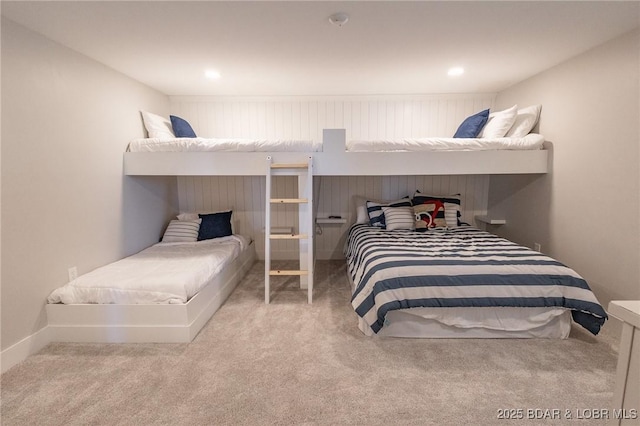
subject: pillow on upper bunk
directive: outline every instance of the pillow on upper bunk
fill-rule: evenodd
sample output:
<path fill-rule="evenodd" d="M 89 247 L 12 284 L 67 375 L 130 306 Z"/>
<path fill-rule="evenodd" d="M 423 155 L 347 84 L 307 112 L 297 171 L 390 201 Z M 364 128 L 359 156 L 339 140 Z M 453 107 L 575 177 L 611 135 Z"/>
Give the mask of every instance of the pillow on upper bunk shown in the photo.
<path fill-rule="evenodd" d="M 368 201 L 366 202 L 367 208 L 367 212 L 369 219 L 369 225 L 379 227 L 385 229 L 386 225 L 384 213 L 381 207 L 411 207 L 412 205 L 410 200 L 408 196 L 396 201 L 387 202 L 379 203 L 381 202 Z"/>
<path fill-rule="evenodd" d="M 461 203 L 460 198 L 460 194 L 456 194 L 448 196 L 432 196 L 423 194 L 417 190 L 412 199 L 412 203 L 416 219 L 416 230 L 427 230 L 431 228 L 439 228 L 443 227 L 454 228 L 460 226 L 460 207 Z"/>
<path fill-rule="evenodd" d="M 173 133 L 173 129 L 170 121 L 167 119 L 158 115 L 150 113 L 145 111 L 141 111 L 142 116 L 144 125 L 147 131 L 149 139 L 150 138 L 167 139 L 171 139 L 175 138 L 175 134 Z"/>
<path fill-rule="evenodd" d="M 196 134 L 189 123 L 185 120 L 179 117 L 170 114 L 170 119 L 173 131 L 176 137 L 181 138 L 197 138 Z"/>
<path fill-rule="evenodd" d="M 541 110 L 541 105 L 533 105 L 518 110 L 515 121 L 513 125 L 506 134 L 506 137 L 522 138 L 528 135 L 538 122 Z"/>
<path fill-rule="evenodd" d="M 162 242 L 197 242 L 199 230 L 202 220 L 200 218 L 196 220 L 171 220 L 162 238 Z"/>
<path fill-rule="evenodd" d="M 177 219 L 182 221 L 191 220 L 195 220 L 199 219 L 199 214 L 197 213 L 181 213 L 177 215 Z"/>
<path fill-rule="evenodd" d="M 479 138 L 489 138 L 491 139 L 504 137 L 513 125 L 516 119 L 517 111 L 517 105 L 515 105 L 510 108 L 490 114 L 487 123 L 478 135 Z"/>
<path fill-rule="evenodd" d="M 367 208 L 366 204 L 368 198 L 356 195 L 352 199 L 355 205 L 356 211 L 356 223 L 361 224 L 365 224 L 369 223 L 369 218 L 367 212 Z"/>
<path fill-rule="evenodd" d="M 223 212 L 207 214 L 199 214 L 199 216 L 202 220 L 197 239 L 198 241 L 222 237 L 228 236 L 232 235 L 232 227 L 231 222 L 232 210 Z"/>
<path fill-rule="evenodd" d="M 412 207 L 404 206 L 406 207 L 389 207 L 383 206 L 382 209 L 387 230 L 398 230 L 400 229 L 415 230 L 415 215 Z"/>
<path fill-rule="evenodd" d="M 486 123 L 488 119 L 489 115 L 489 109 L 487 109 L 482 111 L 468 117 L 462 122 L 456 131 L 453 137 L 456 138 L 476 138 Z"/>

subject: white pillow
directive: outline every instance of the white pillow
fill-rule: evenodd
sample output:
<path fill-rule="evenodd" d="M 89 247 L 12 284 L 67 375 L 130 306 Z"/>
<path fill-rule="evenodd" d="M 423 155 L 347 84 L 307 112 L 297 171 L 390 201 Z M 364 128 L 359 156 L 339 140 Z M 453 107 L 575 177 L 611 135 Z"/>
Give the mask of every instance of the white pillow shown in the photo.
<path fill-rule="evenodd" d="M 150 113 L 145 111 L 141 111 L 142 116 L 144 125 L 147 131 L 149 138 L 168 139 L 172 139 L 176 137 L 175 136 L 171 123 L 168 119 L 155 114 Z"/>
<path fill-rule="evenodd" d="M 506 133 L 506 137 L 512 137 L 516 138 L 523 137 L 530 133 L 535 126 L 539 119 L 541 109 L 541 105 L 533 105 L 518 110 L 515 121 L 510 130 Z"/>
<path fill-rule="evenodd" d="M 199 214 L 197 213 L 181 213 L 177 215 L 177 219 L 181 221 L 196 220 L 200 219 L 199 218 Z"/>
<path fill-rule="evenodd" d="M 361 224 L 365 224 L 369 222 L 369 218 L 367 212 L 366 206 L 364 205 L 358 205 L 356 209 L 357 214 L 356 223 Z"/>
<path fill-rule="evenodd" d="M 517 105 L 515 105 L 510 108 L 490 114 L 487 122 L 478 136 L 480 138 L 503 138 L 513 125 L 515 121 L 517 113 Z"/>
<path fill-rule="evenodd" d="M 200 226 L 202 219 L 198 219 L 196 220 L 171 220 L 162 238 L 162 242 L 196 242 L 197 240 Z"/>
<path fill-rule="evenodd" d="M 369 215 L 368 215 L 366 202 L 368 201 L 368 198 L 358 195 L 354 195 L 352 198 L 356 208 L 356 224 L 369 224 Z"/>
<path fill-rule="evenodd" d="M 383 206 L 382 210 L 384 214 L 387 230 L 395 230 L 400 229 L 415 230 L 415 217 L 413 207 L 405 206 L 407 207 L 389 207 Z"/>

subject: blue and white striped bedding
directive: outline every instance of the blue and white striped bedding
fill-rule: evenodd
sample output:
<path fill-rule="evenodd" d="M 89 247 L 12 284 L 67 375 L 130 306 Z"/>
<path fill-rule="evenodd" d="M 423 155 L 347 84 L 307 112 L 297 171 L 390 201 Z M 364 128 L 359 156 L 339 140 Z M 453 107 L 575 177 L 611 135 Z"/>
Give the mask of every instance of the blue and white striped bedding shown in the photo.
<path fill-rule="evenodd" d="M 355 287 L 351 303 L 357 313 L 376 334 L 383 326 L 386 313 L 392 310 L 419 307 L 561 307 L 572 310 L 573 320 L 596 335 L 608 317 L 584 280 L 576 272 L 550 257 L 491 234 L 468 226 L 439 231 L 419 232 L 404 230 L 388 231 L 366 225 L 354 225 L 349 232 L 346 251 L 348 271 Z"/>

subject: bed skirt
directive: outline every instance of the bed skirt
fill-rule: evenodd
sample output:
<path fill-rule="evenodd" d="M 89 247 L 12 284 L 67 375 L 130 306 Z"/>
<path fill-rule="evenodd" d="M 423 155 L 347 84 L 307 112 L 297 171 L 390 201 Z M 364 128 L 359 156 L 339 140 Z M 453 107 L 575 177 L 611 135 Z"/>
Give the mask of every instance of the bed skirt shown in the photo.
<path fill-rule="evenodd" d="M 571 327 L 571 316 L 570 311 L 566 310 L 559 312 L 549 312 L 546 322 L 530 321 L 527 317 L 527 308 L 495 308 L 490 318 L 495 321 L 496 315 L 503 324 L 518 323 L 518 327 L 507 327 L 502 329 L 477 325 L 464 327 L 448 324 L 430 316 L 411 313 L 411 309 L 391 311 L 387 313 L 384 326 L 376 335 L 362 318 L 358 317 L 358 327 L 366 336 L 378 336 L 412 338 L 535 338 L 566 339 L 569 335 Z M 458 308 L 461 314 L 465 309 L 469 317 L 478 317 L 478 310 L 483 308 Z M 433 308 L 437 309 L 450 309 L 448 308 Z"/>

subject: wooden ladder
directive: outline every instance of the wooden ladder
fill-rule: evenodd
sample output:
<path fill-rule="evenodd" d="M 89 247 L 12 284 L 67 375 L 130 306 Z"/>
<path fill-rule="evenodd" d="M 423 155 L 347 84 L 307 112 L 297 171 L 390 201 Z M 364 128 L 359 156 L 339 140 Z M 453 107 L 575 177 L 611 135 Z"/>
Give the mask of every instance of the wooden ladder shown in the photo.
<path fill-rule="evenodd" d="M 312 304 L 313 278 L 313 191 L 313 180 L 312 157 L 308 157 L 306 162 L 294 163 L 274 163 L 272 157 L 268 155 L 267 160 L 265 205 L 265 303 L 270 304 L 270 276 L 300 276 L 300 286 L 307 289 L 308 304 Z M 271 270 L 271 240 L 298 240 L 300 269 L 294 270 Z M 298 233 L 284 234 L 271 234 L 271 208 L 273 204 L 298 204 L 299 220 Z M 271 198 L 272 179 L 274 175 L 298 176 L 298 198 Z"/>

